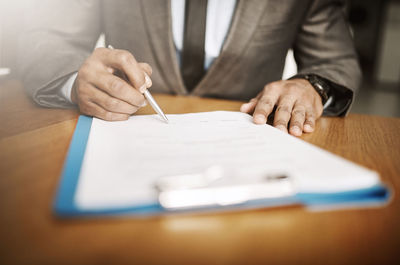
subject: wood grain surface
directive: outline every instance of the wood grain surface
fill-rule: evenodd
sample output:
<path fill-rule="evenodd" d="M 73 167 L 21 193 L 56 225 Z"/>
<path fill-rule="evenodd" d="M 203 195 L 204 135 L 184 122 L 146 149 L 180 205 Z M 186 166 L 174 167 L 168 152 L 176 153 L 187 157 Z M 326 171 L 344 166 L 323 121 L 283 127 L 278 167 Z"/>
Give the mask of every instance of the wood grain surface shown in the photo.
<path fill-rule="evenodd" d="M 400 119 L 350 114 L 347 118 L 323 118 L 318 121 L 316 131 L 301 137 L 306 141 L 379 172 L 383 180 L 393 188 L 395 196 L 388 206 L 379 208 L 356 209 L 326 212 L 310 212 L 300 207 L 290 207 L 195 215 L 176 215 L 148 218 L 136 218 L 124 217 L 68 220 L 58 218 L 53 215 L 52 206 L 64 161 L 79 113 L 75 110 L 60 110 L 39 108 L 29 100 L 18 81 L 10 81 L 0 85 L 0 264 L 400 264 L 400 202 L 398 194 L 400 190 Z M 178 113 L 220 110 L 238 110 L 241 102 L 162 95 L 156 95 L 156 99 L 167 113 Z M 147 107 L 140 114 L 152 113 L 151 108 Z"/>

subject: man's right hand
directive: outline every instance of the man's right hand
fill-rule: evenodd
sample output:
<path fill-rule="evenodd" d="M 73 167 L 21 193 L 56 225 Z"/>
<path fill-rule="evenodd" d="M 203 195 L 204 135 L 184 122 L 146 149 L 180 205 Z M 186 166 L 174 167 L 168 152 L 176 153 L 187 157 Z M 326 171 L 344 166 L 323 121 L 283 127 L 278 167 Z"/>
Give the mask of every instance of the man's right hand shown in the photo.
<path fill-rule="evenodd" d="M 145 106 L 146 102 L 143 94 L 152 84 L 150 77 L 152 73 L 152 68 L 147 63 L 138 63 L 132 54 L 127 51 L 115 49 L 97 48 L 88 59 L 84 62 L 79 70 L 71 92 L 71 98 L 73 102 L 79 106 L 80 111 L 84 114 L 100 118 L 104 120 L 113 121 L 126 120 L 141 107 Z M 117 71 L 127 78 L 124 78 L 114 75 Z"/>

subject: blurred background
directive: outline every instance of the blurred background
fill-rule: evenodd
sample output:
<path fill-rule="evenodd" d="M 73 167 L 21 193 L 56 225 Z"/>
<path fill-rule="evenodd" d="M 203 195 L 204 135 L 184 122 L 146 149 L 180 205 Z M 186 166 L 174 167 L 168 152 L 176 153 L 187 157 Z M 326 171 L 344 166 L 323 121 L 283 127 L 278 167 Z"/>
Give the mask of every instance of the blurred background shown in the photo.
<path fill-rule="evenodd" d="M 364 80 L 352 109 L 352 113 L 360 113 L 394 117 L 400 117 L 400 0 L 348 0 L 348 5 L 346 11 L 353 32 L 355 44 L 359 57 L 364 76 Z M 28 0 L 0 0 L 0 79 L 19 79 L 16 72 L 17 67 L 16 54 L 18 46 L 18 39 L 24 26 L 22 22 L 25 14 L 30 11 L 25 7 Z M 291 73 L 295 68 L 294 61 L 289 53 L 285 73 Z"/>

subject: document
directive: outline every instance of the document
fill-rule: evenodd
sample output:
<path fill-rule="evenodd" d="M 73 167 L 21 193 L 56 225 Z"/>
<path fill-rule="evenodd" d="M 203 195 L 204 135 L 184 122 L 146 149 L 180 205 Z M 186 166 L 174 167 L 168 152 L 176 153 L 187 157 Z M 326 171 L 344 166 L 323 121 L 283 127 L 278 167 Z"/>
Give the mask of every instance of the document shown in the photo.
<path fill-rule="evenodd" d="M 379 176 L 376 172 L 362 167 L 267 125 L 255 125 L 250 115 L 238 112 L 218 111 L 214 112 L 168 115 L 169 123 L 165 123 L 156 115 L 136 115 L 126 121 L 116 122 L 108 122 L 94 118 L 92 123 L 75 196 L 75 203 L 81 210 L 132 207 L 157 203 L 158 195 L 154 185 L 161 178 L 166 177 L 199 174 L 216 167 L 223 169 L 225 174 L 238 179 L 253 181 L 257 179 L 274 175 L 287 175 L 292 179 L 297 192 L 310 193 L 324 193 L 348 191 L 371 187 L 380 183 Z"/>

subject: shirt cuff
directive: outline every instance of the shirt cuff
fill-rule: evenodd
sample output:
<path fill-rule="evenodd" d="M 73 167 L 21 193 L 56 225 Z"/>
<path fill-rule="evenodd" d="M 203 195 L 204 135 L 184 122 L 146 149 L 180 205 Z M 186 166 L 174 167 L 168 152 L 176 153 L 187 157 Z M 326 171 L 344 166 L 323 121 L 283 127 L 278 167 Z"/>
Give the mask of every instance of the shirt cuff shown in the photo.
<path fill-rule="evenodd" d="M 70 104 L 74 104 L 71 99 L 71 93 L 73 85 L 77 77 L 77 72 L 75 72 L 75 73 L 71 75 L 61 88 L 61 94 Z"/>

